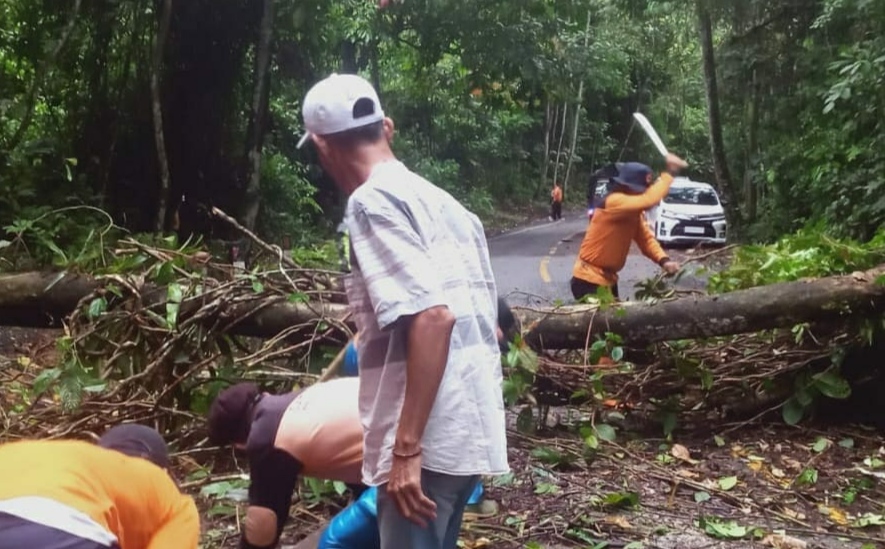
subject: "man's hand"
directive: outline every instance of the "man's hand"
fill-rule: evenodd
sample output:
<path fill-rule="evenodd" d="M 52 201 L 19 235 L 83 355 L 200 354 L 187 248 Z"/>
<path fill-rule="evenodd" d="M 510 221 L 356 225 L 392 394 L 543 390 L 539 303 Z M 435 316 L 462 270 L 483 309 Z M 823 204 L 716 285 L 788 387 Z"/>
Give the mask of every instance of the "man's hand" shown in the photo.
<path fill-rule="evenodd" d="M 436 519 L 436 504 L 423 493 L 421 482 L 421 469 L 422 461 L 420 453 L 410 457 L 401 457 L 394 455 L 387 488 L 388 494 L 394 502 L 402 516 L 423 528 L 427 527 L 428 522 Z"/>
<path fill-rule="evenodd" d="M 666 169 L 669 173 L 673 174 L 677 174 L 683 169 L 687 167 L 688 165 L 684 160 L 677 156 L 671 153 L 669 153 L 666 158 Z"/>
<path fill-rule="evenodd" d="M 663 270 L 669 275 L 674 275 L 679 271 L 680 267 L 679 263 L 672 261 L 666 261 L 662 266 Z"/>

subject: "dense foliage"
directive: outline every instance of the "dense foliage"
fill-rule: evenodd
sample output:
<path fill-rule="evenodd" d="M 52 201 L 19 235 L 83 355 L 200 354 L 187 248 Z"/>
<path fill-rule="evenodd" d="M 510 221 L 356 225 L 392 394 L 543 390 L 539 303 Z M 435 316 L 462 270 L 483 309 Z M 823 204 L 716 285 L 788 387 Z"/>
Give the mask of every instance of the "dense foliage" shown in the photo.
<path fill-rule="evenodd" d="M 868 240 L 885 218 L 885 143 L 883 77 L 885 73 L 885 0 L 698 1 L 638 0 L 405 0 L 380 11 L 370 0 L 312 0 L 284 3 L 271 0 L 30 2 L 0 0 L 0 220 L 16 234 L 21 225 L 62 206 L 89 205 L 109 212 L 116 224 L 130 231 L 175 230 L 223 239 L 231 236 L 212 222 L 207 209 L 215 205 L 272 239 L 307 244 L 329 233 L 339 218 L 342 199 L 308 154 L 294 149 L 300 128 L 300 98 L 313 82 L 332 71 L 359 71 L 374 81 L 399 129 L 395 149 L 406 161 L 483 215 L 512 204 L 544 199 L 552 179 L 564 180 L 572 201 L 581 201 L 588 174 L 607 162 L 631 157 L 659 164 L 644 135 L 632 127 L 631 112 L 647 113 L 671 149 L 690 159 L 693 178 L 715 182 L 727 198 L 739 237 L 768 240 L 816 221 L 838 234 Z M 83 210 L 72 210 L 65 225 L 52 226 L 56 242 L 69 247 L 106 221 Z M 704 52 L 704 23 L 709 23 L 712 51 Z M 715 135 L 722 136 L 722 155 L 710 154 Z M 707 60 L 716 80 L 702 70 Z"/>

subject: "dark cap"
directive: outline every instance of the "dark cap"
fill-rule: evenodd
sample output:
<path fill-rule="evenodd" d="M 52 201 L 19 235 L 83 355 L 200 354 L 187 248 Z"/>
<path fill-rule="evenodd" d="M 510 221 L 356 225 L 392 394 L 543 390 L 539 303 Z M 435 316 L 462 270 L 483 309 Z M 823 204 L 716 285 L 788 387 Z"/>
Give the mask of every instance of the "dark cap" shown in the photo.
<path fill-rule="evenodd" d="M 129 456 L 144 458 L 164 469 L 169 468 L 170 460 L 167 446 L 161 435 L 155 429 L 139 424 L 120 424 L 107 431 L 99 440 L 99 446 L 118 451 Z"/>
<path fill-rule="evenodd" d="M 246 442 L 250 428 L 251 412 L 261 393 L 257 385 L 250 383 L 239 383 L 224 390 L 217 396 L 210 408 L 208 416 L 208 436 L 211 443 L 217 445 L 224 445 Z"/>
<path fill-rule="evenodd" d="M 626 187 L 633 191 L 640 193 L 644 192 L 648 187 L 650 183 L 650 175 L 652 175 L 652 171 L 650 167 L 644 164 L 636 162 L 630 162 L 626 163 L 617 163 L 618 174 L 611 178 L 615 183 Z"/>

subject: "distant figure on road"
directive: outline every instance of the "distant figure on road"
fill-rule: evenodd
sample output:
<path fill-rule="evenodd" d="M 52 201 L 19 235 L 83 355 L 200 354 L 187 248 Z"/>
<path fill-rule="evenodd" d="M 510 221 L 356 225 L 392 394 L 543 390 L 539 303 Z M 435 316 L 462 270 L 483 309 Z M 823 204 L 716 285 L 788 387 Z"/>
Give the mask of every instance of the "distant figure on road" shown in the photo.
<path fill-rule="evenodd" d="M 656 240 L 645 219 L 645 211 L 659 203 L 667 194 L 675 176 L 687 165 L 681 158 L 671 154 L 666 158 L 666 171 L 652 184 L 653 174 L 651 168 L 641 163 L 631 162 L 617 165 L 618 174 L 612 177 L 613 191 L 600 200 L 595 210 L 592 223 L 588 226 L 574 266 L 571 287 L 574 298 L 579 301 L 586 296 L 595 295 L 600 287 L 609 287 L 614 296 L 618 298 L 618 273 L 625 265 L 631 244 L 634 240 L 644 254 L 657 263 L 669 274 L 674 274 L 680 266 L 668 257 Z"/>
<path fill-rule="evenodd" d="M 551 215 L 550 217 L 552 221 L 556 221 L 562 218 L 562 208 L 563 192 L 558 182 L 554 182 L 554 186 L 551 192 Z"/>

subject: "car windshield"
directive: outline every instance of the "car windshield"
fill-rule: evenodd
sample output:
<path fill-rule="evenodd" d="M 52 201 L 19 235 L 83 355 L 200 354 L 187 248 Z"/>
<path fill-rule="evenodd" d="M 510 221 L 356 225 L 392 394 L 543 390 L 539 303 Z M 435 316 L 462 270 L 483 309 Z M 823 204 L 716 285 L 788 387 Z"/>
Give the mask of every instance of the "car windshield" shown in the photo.
<path fill-rule="evenodd" d="M 714 206 L 719 204 L 716 193 L 711 189 L 699 187 L 683 187 L 679 188 L 671 188 L 665 200 L 668 204 L 691 205 Z"/>

